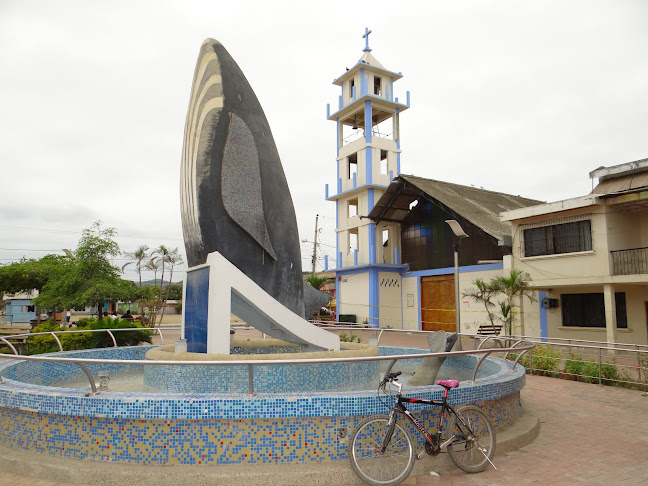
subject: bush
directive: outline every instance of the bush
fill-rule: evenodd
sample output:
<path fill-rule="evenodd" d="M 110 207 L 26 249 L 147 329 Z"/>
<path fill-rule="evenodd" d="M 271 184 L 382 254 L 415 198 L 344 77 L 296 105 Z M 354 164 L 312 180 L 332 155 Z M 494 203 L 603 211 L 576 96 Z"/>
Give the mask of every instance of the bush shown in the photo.
<path fill-rule="evenodd" d="M 559 369 L 559 365 L 562 354 L 559 350 L 554 350 L 550 345 L 544 344 L 540 344 L 530 351 L 531 355 L 527 354 L 521 358 L 520 363 L 525 367 L 531 369 L 533 373 L 543 376 L 556 376 Z"/>
<path fill-rule="evenodd" d="M 598 383 L 599 379 L 599 367 L 598 363 L 592 360 L 583 360 L 581 356 L 572 354 L 570 359 L 565 362 L 565 372 L 577 376 L 579 381 L 587 383 Z M 606 384 L 619 379 L 618 370 L 614 364 L 601 363 L 600 374 L 602 383 Z"/>
<path fill-rule="evenodd" d="M 361 338 L 360 338 L 355 335 L 347 336 L 347 334 L 342 332 L 339 336 L 341 342 L 353 342 L 357 339 L 357 343 L 361 343 Z"/>
<path fill-rule="evenodd" d="M 130 346 L 137 345 L 143 342 L 151 343 L 152 331 L 142 328 L 141 324 L 119 319 L 103 319 L 99 321 L 93 318 L 85 318 L 78 321 L 76 330 L 121 329 L 137 329 L 132 331 L 117 332 L 113 333 L 118 346 Z M 100 332 L 86 333 L 75 332 L 58 336 L 65 351 L 109 347 L 113 347 L 113 342 L 109 334 Z M 53 336 L 49 335 L 40 335 L 38 336 L 30 336 L 27 341 L 27 354 L 39 354 L 57 352 L 59 348 Z M 41 325 L 34 328 L 31 332 L 36 333 L 41 332 L 64 331 L 69 330 L 64 326 L 60 326 L 51 321 L 47 321 Z"/>

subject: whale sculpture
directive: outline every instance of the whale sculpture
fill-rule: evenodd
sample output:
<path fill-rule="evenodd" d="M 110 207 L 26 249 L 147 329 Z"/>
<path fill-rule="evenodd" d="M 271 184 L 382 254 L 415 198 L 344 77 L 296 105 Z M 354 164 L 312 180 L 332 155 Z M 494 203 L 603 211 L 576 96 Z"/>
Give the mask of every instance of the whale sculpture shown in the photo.
<path fill-rule="evenodd" d="M 313 330 L 303 319 L 328 302 L 328 296 L 303 282 L 299 238 L 293 202 L 269 125 L 259 102 L 240 68 L 222 45 L 216 40 L 208 39 L 202 44 L 195 70 L 185 128 L 181 170 L 181 206 L 183 230 L 188 264 L 185 316 L 191 316 L 184 329 L 188 347 L 199 352 L 209 349 L 227 349 L 225 338 L 229 333 L 229 309 L 249 324 L 272 336 L 301 344 L 309 349 L 332 349 L 340 347 L 336 339 Z M 244 296 L 232 286 L 230 302 L 217 304 L 207 295 L 216 295 L 217 279 L 227 282 L 244 282 L 231 271 L 226 275 L 214 275 L 209 271 L 196 271 L 202 265 L 229 268 L 217 257 L 209 257 L 218 253 L 274 299 L 302 319 L 277 318 L 282 312 L 259 307 L 257 302 L 269 302 L 253 286 L 242 284 L 251 294 Z"/>
<path fill-rule="evenodd" d="M 297 225 L 292 199 L 270 128 L 260 103 L 240 68 L 222 45 L 214 39 L 207 39 L 202 45 L 195 71 L 185 128 L 181 175 L 181 198 L 182 224 L 189 267 L 205 263 L 209 253 L 217 251 L 277 300 L 298 315 L 304 317 L 304 287 L 301 272 L 301 255 Z"/>

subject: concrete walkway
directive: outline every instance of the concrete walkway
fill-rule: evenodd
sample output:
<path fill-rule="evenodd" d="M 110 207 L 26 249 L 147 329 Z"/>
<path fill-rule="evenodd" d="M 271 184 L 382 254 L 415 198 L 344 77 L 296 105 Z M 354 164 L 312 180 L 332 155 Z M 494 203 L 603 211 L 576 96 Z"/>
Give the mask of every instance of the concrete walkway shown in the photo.
<path fill-rule="evenodd" d="M 542 423 L 540 435 L 533 443 L 517 451 L 506 454 L 496 454 L 495 461 L 498 470 L 487 470 L 479 474 L 443 473 L 439 476 L 423 475 L 409 478 L 402 484 L 412 486 L 441 485 L 520 485 L 534 483 L 546 485 L 602 484 L 607 485 L 648 484 L 648 397 L 637 391 L 527 375 L 527 384 L 522 393 L 523 404 L 534 408 L 539 415 Z M 0 486 L 71 486 L 72 484 L 22 476 L 3 471 L 0 463 Z M 269 471 L 268 484 L 280 484 L 273 481 Z M 165 474 L 162 467 L 159 474 Z"/>

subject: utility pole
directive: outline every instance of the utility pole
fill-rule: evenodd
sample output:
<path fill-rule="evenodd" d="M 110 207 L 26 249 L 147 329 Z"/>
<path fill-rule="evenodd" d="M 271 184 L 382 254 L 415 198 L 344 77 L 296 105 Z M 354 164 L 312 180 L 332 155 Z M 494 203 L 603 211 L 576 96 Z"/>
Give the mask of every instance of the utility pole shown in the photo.
<path fill-rule="evenodd" d="M 314 246 L 312 260 L 312 276 L 315 276 L 316 270 L 316 257 L 317 247 L 318 225 L 318 214 L 316 214 L 315 232 L 314 235 L 314 243 L 313 241 Z"/>

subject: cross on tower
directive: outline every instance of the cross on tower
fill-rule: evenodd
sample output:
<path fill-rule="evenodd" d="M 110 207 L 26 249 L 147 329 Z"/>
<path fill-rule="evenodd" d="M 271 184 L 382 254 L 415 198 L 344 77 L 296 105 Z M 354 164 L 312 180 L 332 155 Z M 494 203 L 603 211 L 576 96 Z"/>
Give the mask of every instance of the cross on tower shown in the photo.
<path fill-rule="evenodd" d="M 365 33 L 362 37 L 364 38 L 366 43 L 363 52 L 369 52 L 373 49 L 369 48 L 369 34 L 371 34 L 373 32 L 367 28 L 365 28 Z"/>

